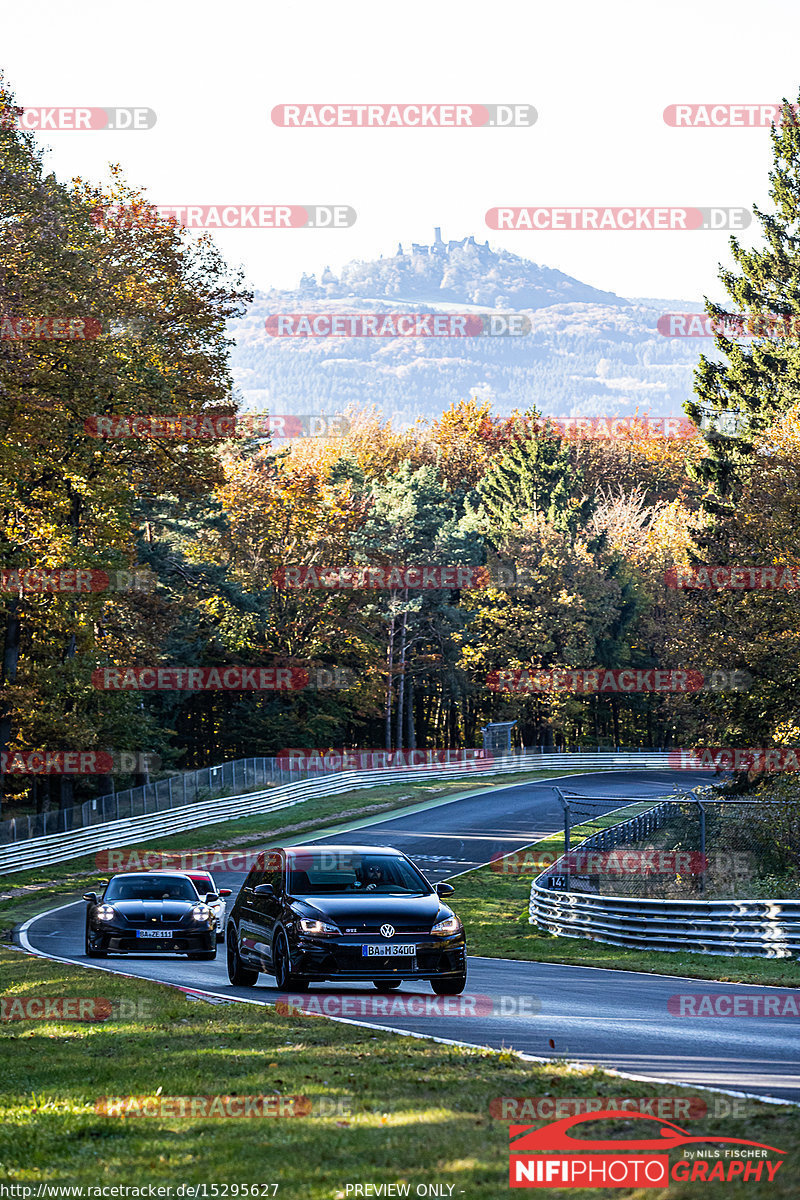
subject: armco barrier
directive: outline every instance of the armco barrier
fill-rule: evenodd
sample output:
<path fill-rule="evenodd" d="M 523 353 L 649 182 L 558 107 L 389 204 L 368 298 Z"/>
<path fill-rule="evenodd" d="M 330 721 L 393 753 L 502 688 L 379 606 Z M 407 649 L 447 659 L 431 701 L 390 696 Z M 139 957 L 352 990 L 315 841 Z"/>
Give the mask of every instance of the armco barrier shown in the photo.
<path fill-rule="evenodd" d="M 749 900 L 687 901 L 587 894 L 547 887 L 543 880 L 558 873 L 561 859 L 532 881 L 528 919 L 556 936 L 590 939 L 627 948 L 771 958 L 796 958 L 800 949 L 800 900 Z M 677 806 L 667 801 L 636 817 L 609 828 L 580 842 L 580 849 L 605 849 L 644 837 L 671 819 Z"/>
<path fill-rule="evenodd" d="M 133 844 L 240 817 L 274 811 L 301 803 L 310 798 L 396 782 L 440 778 L 478 778 L 482 776 L 536 770 L 586 770 L 671 769 L 669 752 L 628 752 L 616 754 L 583 753 L 530 754 L 496 758 L 486 765 L 433 763 L 420 768 L 388 768 L 362 772 L 346 771 L 292 783 L 245 795 L 196 802 L 162 811 L 23 841 L 0 847 L 0 873 L 12 873 L 68 860 L 108 848 Z"/>

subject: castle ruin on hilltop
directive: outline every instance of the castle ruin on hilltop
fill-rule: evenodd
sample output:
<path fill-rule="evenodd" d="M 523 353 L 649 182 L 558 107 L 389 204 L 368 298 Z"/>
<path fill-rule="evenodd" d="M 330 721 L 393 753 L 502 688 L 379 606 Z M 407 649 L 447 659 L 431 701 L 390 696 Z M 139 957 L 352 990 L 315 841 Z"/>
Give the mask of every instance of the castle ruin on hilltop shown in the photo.
<path fill-rule="evenodd" d="M 470 246 L 479 249 L 489 250 L 489 244 L 488 240 L 482 245 L 476 242 L 473 235 L 460 240 L 451 240 L 446 243 L 441 239 L 441 227 L 435 227 L 435 237 L 432 245 L 427 245 L 412 243 L 412 248 L 410 253 L 404 250 L 401 243 L 398 242 L 397 257 L 406 257 L 415 254 L 432 255 L 445 254 L 457 249 L 462 249 Z"/>

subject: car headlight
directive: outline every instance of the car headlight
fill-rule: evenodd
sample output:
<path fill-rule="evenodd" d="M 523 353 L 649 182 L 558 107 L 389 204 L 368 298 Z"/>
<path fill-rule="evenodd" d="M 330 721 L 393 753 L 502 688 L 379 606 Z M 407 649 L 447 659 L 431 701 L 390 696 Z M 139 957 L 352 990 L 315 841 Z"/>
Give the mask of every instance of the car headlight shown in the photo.
<path fill-rule="evenodd" d="M 117 915 L 114 908 L 108 904 L 101 904 L 95 911 L 95 915 L 99 920 L 106 921 L 112 921 Z"/>
<path fill-rule="evenodd" d="M 205 904 L 198 904 L 193 906 L 191 913 L 193 919 L 198 922 L 206 922 L 212 917 L 211 909 Z"/>
<path fill-rule="evenodd" d="M 337 935 L 341 932 L 335 925 L 318 920 L 306 918 L 301 918 L 297 921 L 301 932 L 313 935 Z"/>
<path fill-rule="evenodd" d="M 445 936 L 458 933 L 462 927 L 461 921 L 455 916 L 451 916 L 439 922 L 432 927 L 432 934 L 440 936 Z"/>

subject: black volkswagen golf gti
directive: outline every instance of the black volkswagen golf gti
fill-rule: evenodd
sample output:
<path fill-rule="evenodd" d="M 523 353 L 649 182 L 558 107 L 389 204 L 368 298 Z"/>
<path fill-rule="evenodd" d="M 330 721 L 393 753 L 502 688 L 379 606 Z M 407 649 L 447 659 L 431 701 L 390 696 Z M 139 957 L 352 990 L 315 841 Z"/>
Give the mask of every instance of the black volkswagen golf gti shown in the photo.
<path fill-rule="evenodd" d="M 187 954 L 189 958 L 210 960 L 216 957 L 216 915 L 200 896 L 191 880 L 182 872 L 135 872 L 116 875 L 108 883 L 101 899 L 93 892 L 83 895 L 87 903 L 85 938 L 86 957 L 104 957 L 108 952 L 147 953 L 162 951 Z"/>
<path fill-rule="evenodd" d="M 446 882 L 433 887 L 407 856 L 392 847 L 319 845 L 280 848 L 267 851 L 249 874 L 228 917 L 226 937 L 228 975 L 232 984 L 253 986 L 262 972 L 274 975 L 281 990 L 304 990 L 311 981 L 373 981 L 379 991 L 391 991 L 404 980 L 429 980 L 437 995 L 459 995 L 466 986 L 466 945 L 463 923 L 440 899 L 455 890 Z"/>

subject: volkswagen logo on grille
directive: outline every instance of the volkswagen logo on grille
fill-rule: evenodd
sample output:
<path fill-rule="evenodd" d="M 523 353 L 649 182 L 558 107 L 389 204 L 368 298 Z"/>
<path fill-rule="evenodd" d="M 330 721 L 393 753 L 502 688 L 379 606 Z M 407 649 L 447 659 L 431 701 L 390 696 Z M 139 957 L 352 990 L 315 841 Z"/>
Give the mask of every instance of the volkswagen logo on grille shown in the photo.
<path fill-rule="evenodd" d="M 380 929 L 381 936 L 388 938 L 393 937 L 395 933 L 395 929 L 392 925 L 388 924 L 383 924 Z"/>

